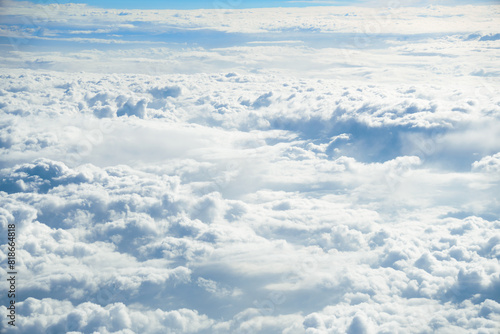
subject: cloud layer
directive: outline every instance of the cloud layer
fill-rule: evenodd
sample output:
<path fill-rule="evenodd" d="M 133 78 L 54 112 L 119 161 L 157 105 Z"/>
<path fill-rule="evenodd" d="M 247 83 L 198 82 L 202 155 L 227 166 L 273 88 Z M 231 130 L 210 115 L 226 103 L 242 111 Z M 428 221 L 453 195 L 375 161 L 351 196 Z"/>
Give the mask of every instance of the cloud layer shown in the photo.
<path fill-rule="evenodd" d="M 498 195 L 500 188 L 500 111 L 496 27 L 499 6 L 481 6 L 375 9 L 358 8 L 173 11 L 109 11 L 77 5 L 55 6 L 43 35 L 25 37 L 0 60 L 0 223 L 4 232 L 14 222 L 17 227 L 19 287 L 17 331 L 1 323 L 6 333 L 332 333 L 453 332 L 498 333 L 500 320 L 500 229 Z M 151 29 L 163 29 L 167 23 L 185 33 L 202 29 L 240 36 L 225 46 L 138 47 L 134 35 L 129 48 L 114 45 L 108 49 L 77 48 L 65 35 L 81 36 L 139 30 L 153 43 Z M 2 25 L 2 35 L 12 38 L 21 17 L 39 18 L 37 10 L 50 8 L 5 1 L 9 21 Z M 362 42 L 367 33 L 355 28 L 369 25 L 387 16 L 389 23 Z M 69 50 L 48 50 L 51 38 L 64 40 Z M 6 276 L 7 244 L 1 243 L 0 272 Z M 34 54 L 35 39 L 40 39 L 43 50 Z M 1 294 L 0 310 L 5 315 L 6 295 Z M 216 20 L 218 14 L 227 19 L 225 27 Z M 127 35 L 106 38 L 127 41 Z M 99 31 L 113 21 L 110 31 Z"/>
<path fill-rule="evenodd" d="M 495 198 L 499 182 L 495 167 L 497 140 L 473 142 L 480 125 L 490 118 L 490 135 L 499 136 L 492 110 L 482 110 L 483 103 L 467 103 L 479 97 L 442 89 L 437 100 L 426 87 L 344 86 L 335 81 L 281 81 L 272 77 L 231 75 L 150 77 L 134 75 L 106 77 L 82 74 L 69 80 L 65 74 L 33 74 L 23 75 L 10 74 L 10 81 L 4 80 L 2 118 L 2 199 L 6 224 L 16 222 L 18 226 L 25 299 L 19 303 L 19 328 L 28 331 L 92 331 L 173 332 L 352 332 L 410 330 L 430 331 L 453 326 L 466 329 L 482 328 L 494 332 L 498 314 L 498 204 Z M 459 136 L 468 141 L 471 151 L 453 151 Z M 470 153 L 468 169 L 459 161 Z M 469 106 L 463 111 L 453 111 L 453 105 Z M 42 318 L 45 326 L 34 325 Z"/>

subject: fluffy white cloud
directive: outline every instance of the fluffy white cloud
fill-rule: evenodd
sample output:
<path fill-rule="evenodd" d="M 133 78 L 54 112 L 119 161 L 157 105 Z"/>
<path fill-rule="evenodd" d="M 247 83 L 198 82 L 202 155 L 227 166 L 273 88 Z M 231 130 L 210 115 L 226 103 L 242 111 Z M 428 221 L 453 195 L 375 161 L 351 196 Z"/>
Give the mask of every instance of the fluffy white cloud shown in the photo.
<path fill-rule="evenodd" d="M 491 176 L 494 154 L 472 164 L 473 172 L 436 169 L 439 153 L 454 143 L 459 130 L 473 135 L 478 127 L 458 126 L 475 116 L 472 112 L 449 127 L 446 113 L 435 119 L 439 130 L 423 127 L 415 131 L 405 126 L 408 99 L 417 88 L 395 93 L 391 105 L 402 110 L 389 122 L 376 120 L 385 114 L 363 105 L 363 97 L 375 102 L 383 87 L 367 87 L 363 96 L 342 99 L 359 91 L 348 87 L 326 97 L 309 117 L 305 107 L 338 83 L 305 81 L 290 87 L 267 81 L 268 87 L 256 88 L 264 80 L 258 76 L 247 76 L 236 97 L 226 93 L 239 77 L 222 75 L 200 80 L 201 75 L 171 77 L 166 85 L 143 76 L 104 78 L 98 86 L 83 74 L 76 83 L 61 87 L 65 74 L 40 75 L 33 73 L 4 88 L 4 105 L 2 195 L 7 223 L 16 222 L 25 241 L 20 244 L 21 271 L 27 284 L 23 290 L 34 300 L 68 300 L 77 309 L 86 305 L 118 314 L 113 324 L 96 317 L 89 328 L 80 317 L 74 321 L 80 330 L 160 332 L 165 324 L 160 319 L 156 327 L 139 327 L 120 314 L 131 316 L 129 308 L 141 305 L 140 316 L 149 319 L 157 308 L 173 317 L 180 331 L 315 332 L 340 328 L 350 332 L 406 327 L 405 314 L 396 313 L 391 321 L 381 315 L 380 304 L 406 305 L 416 298 L 415 312 L 423 312 L 433 305 L 443 316 L 433 322 L 421 322 L 420 329 L 467 325 L 447 320 L 453 303 L 473 306 L 498 302 L 498 221 L 490 219 L 499 211 L 494 198 L 499 181 Z M 94 108 L 108 105 L 116 110 L 129 101 L 148 101 L 142 116 L 113 114 L 101 119 Z M 496 306 L 489 311 L 470 311 L 465 319 L 481 323 L 480 328 L 490 328 L 498 315 Z M 185 320 L 174 312 L 182 306 L 201 316 L 201 327 L 182 327 Z M 368 153 L 386 140 L 399 140 L 384 162 L 368 161 L 382 158 L 381 152 Z M 328 309 L 341 302 L 352 306 L 352 312 L 334 316 L 340 323 L 331 322 Z M 73 322 L 70 310 L 45 324 L 44 331 Z M 70 96 L 47 105 L 45 99 L 61 95 L 61 90 L 72 91 Z M 300 100 L 285 113 L 281 105 L 300 96 Z M 14 112 L 23 100 L 30 101 L 23 113 Z M 382 128 L 400 133 L 384 140 Z M 492 150 L 490 144 L 474 143 L 479 150 Z M 26 98 L 14 97 L 20 85 Z M 49 125 L 55 120 L 64 126 L 55 129 Z M 331 114 L 329 106 L 344 104 Z M 257 108 L 252 101 L 269 101 Z M 342 121 L 342 128 L 327 124 Z M 359 304 L 367 305 L 360 314 Z M 34 318 L 27 317 L 26 328 Z M 84 144 L 85 151 L 74 148 Z"/>
<path fill-rule="evenodd" d="M 499 171 L 500 171 L 500 153 L 496 153 L 496 154 L 490 156 L 486 156 L 484 157 L 480 160 L 473 163 L 472 167 L 474 171 L 482 171 L 491 173 L 495 173 Z"/>
<path fill-rule="evenodd" d="M 48 298 L 39 300 L 32 298 L 28 298 L 24 301 L 19 303 L 18 310 L 20 318 L 17 322 L 17 329 L 22 332 L 39 333 L 58 333 L 65 332 L 70 333 L 136 333 L 140 332 L 145 333 L 193 333 L 202 331 L 210 328 L 214 321 L 192 310 L 182 309 L 169 311 L 153 310 L 145 312 L 140 308 L 128 307 L 122 303 L 113 303 L 104 307 L 90 302 L 74 305 L 70 302 Z"/>

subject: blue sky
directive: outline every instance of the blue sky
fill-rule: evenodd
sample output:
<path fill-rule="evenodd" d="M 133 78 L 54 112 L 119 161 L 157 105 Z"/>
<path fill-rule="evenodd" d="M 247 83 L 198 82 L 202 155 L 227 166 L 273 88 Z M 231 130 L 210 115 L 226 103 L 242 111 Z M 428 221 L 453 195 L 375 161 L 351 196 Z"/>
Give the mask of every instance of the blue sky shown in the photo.
<path fill-rule="evenodd" d="M 102 1 L 96 0 L 81 1 L 77 0 L 49 0 L 47 1 L 31 1 L 31 2 L 44 4 L 55 3 L 59 4 L 72 3 L 84 3 L 93 6 L 103 8 L 132 9 L 195 9 L 232 8 L 236 9 L 251 8 L 293 7 L 324 6 L 344 6 L 366 4 L 364 5 L 373 4 L 376 6 L 383 6 L 386 2 L 376 2 L 368 0 L 272 0 L 268 1 L 260 0 L 192 0 L 188 1 L 160 0 L 141 1 L 125 0 L 121 1 L 113 0 L 106 0 Z M 425 5 L 434 4 L 447 5 L 470 4 L 498 4 L 500 1 L 496 0 L 477 0 L 473 1 L 459 0 L 448 0 L 440 1 L 424 0 L 422 1 L 408 1 L 401 4 L 410 3 L 413 5 Z"/>
<path fill-rule="evenodd" d="M 85 3 L 89 5 L 104 8 L 135 9 L 200 9 L 223 8 L 253 8 L 288 7 L 301 7 L 319 5 L 348 5 L 366 2 L 364 1 L 353 1 L 345 0 L 320 2 L 322 1 L 299 1 L 277 0 L 268 1 L 258 0 L 202 0 L 180 1 L 169 0 L 163 1 L 159 0 L 145 1 L 140 1 L 126 0 L 122 1 L 110 0 L 101 1 L 95 0 L 85 1 L 71 0 L 67 1 L 63 0 L 58 0 L 54 1 L 43 1 L 43 3 Z M 31 1 L 37 3 L 41 1 Z"/>

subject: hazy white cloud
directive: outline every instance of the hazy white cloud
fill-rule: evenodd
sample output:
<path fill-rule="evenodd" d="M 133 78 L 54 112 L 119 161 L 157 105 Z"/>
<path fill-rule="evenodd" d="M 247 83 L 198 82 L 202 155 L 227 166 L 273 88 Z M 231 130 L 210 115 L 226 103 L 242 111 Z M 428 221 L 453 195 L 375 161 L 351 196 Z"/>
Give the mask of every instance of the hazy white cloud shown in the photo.
<path fill-rule="evenodd" d="M 134 30 L 140 22 L 143 29 L 151 32 L 155 28 L 207 29 L 234 32 L 257 33 L 272 31 L 285 31 L 289 29 L 314 30 L 322 32 L 396 33 L 437 33 L 463 31 L 488 32 L 497 25 L 490 19 L 498 14 L 498 6 L 443 6 L 409 7 L 398 4 L 394 6 L 379 5 L 372 7 L 348 7 L 340 6 L 277 9 L 273 8 L 233 9 L 168 10 L 119 10 L 95 8 L 82 4 L 33 4 L 20 1 L 4 1 L 4 15 L 13 16 L 10 20 L 18 24 L 25 22 L 19 17 L 24 16 L 31 17 L 30 24 L 25 28 L 36 28 L 41 26 L 49 28 L 59 22 L 68 23 L 71 16 L 71 25 L 87 33 L 90 27 L 94 29 L 109 29 L 108 22 L 113 27 Z M 277 12 L 281 20 L 275 20 Z"/>

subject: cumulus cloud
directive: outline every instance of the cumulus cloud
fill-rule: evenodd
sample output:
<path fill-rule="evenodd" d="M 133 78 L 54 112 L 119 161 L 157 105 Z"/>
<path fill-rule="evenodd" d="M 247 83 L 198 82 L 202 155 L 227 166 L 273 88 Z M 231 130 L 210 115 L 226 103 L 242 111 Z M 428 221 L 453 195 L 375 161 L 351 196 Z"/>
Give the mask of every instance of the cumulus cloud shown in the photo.
<path fill-rule="evenodd" d="M 496 153 L 496 154 L 489 156 L 484 157 L 480 160 L 479 161 L 475 161 L 472 165 L 472 169 L 475 171 L 481 171 L 494 173 L 499 171 L 500 169 L 500 153 Z"/>
<path fill-rule="evenodd" d="M 19 304 L 19 313 L 22 317 L 17 324 L 18 330 L 25 332 L 38 333 L 77 332 L 124 333 L 135 333 L 139 332 L 148 333 L 175 333 L 179 332 L 188 333 L 194 333 L 209 329 L 215 321 L 194 311 L 183 309 L 169 311 L 153 310 L 143 313 L 140 309 L 130 308 L 121 303 L 110 304 L 104 307 L 90 302 L 74 305 L 68 301 L 62 301 L 49 298 L 39 300 L 32 298 L 28 298 Z M 41 328 L 40 323 L 44 324 Z"/>

